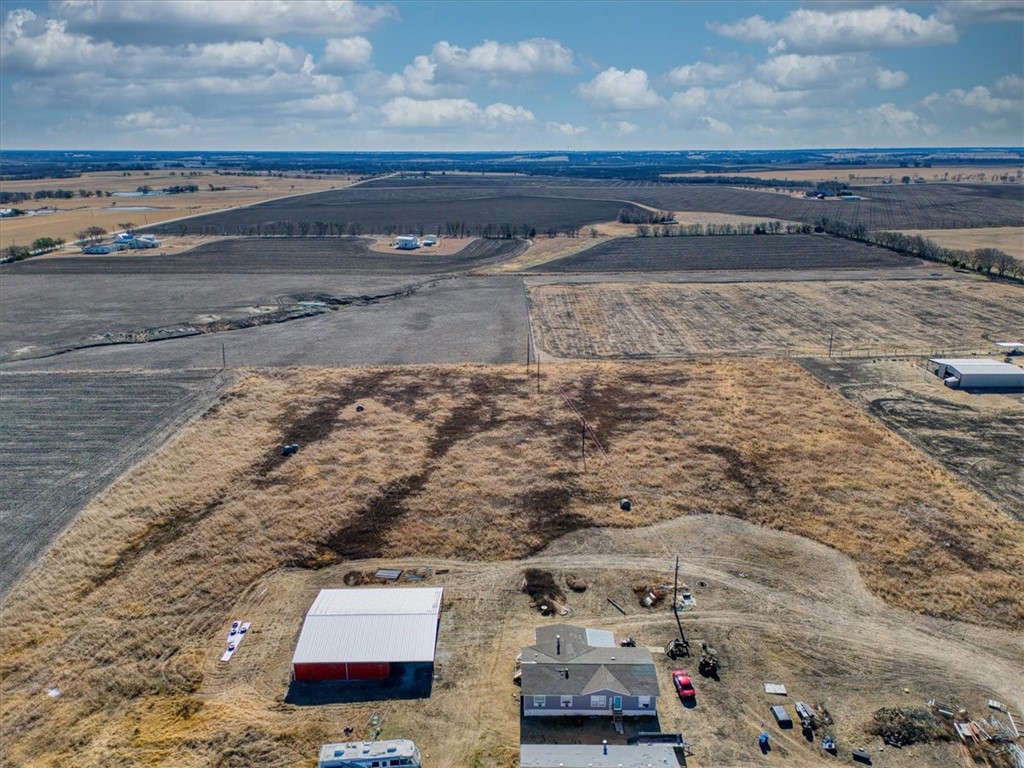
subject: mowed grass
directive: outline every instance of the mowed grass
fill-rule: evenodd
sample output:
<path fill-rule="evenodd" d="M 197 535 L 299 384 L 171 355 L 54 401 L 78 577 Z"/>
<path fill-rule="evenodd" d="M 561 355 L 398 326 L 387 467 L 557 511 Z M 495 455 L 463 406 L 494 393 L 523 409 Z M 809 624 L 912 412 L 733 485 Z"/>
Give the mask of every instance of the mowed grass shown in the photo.
<path fill-rule="evenodd" d="M 1024 324 L 1024 289 L 1016 285 L 969 278 L 941 280 L 888 280 L 710 284 L 539 284 L 528 286 L 531 315 L 542 349 L 558 358 L 579 359 L 706 355 L 776 356 L 780 354 L 826 356 L 831 341 L 833 355 L 881 355 L 899 352 L 927 353 L 948 350 L 997 351 L 991 342 L 1016 338 Z"/>
<path fill-rule="evenodd" d="M 313 568 L 373 556 L 504 560 L 533 553 L 563 533 L 587 526 L 636 527 L 684 515 L 709 513 L 733 516 L 814 539 L 851 556 L 869 588 L 896 607 L 924 614 L 1011 629 L 1024 629 L 1024 527 L 792 364 L 768 361 L 544 366 L 540 392 L 520 367 L 442 367 L 284 371 L 246 375 L 214 408 L 93 501 L 4 604 L 2 754 L 4 765 L 44 766 L 73 759 L 77 765 L 307 764 L 318 743 L 338 735 L 328 713 L 293 713 L 204 697 L 203 671 L 238 603 L 257 579 L 281 567 Z M 585 469 L 580 457 L 579 411 L 591 427 Z M 299 453 L 284 459 L 280 446 L 298 441 Z M 625 495 L 635 504 L 627 514 L 616 503 Z M 52 685 L 62 689 L 59 699 L 45 695 Z"/>

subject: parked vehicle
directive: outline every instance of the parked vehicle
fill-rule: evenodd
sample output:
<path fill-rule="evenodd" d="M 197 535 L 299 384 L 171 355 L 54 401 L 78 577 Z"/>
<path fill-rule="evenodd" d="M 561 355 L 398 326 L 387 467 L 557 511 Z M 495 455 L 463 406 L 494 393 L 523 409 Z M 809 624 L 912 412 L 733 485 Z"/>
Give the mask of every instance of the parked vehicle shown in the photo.
<path fill-rule="evenodd" d="M 693 699 L 696 695 L 695 689 L 687 670 L 675 670 L 672 674 L 673 678 L 673 682 L 678 695 L 682 700 Z"/>

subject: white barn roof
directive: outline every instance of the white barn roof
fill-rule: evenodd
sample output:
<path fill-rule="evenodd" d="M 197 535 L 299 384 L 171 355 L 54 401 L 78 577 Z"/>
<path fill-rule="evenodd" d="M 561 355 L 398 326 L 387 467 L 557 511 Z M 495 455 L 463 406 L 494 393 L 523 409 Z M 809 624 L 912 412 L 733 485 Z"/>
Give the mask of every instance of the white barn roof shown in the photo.
<path fill-rule="evenodd" d="M 293 657 L 293 664 L 380 662 L 428 662 L 434 659 L 438 620 L 443 590 L 439 588 L 395 588 L 327 589 L 321 591 L 307 613 Z"/>
<path fill-rule="evenodd" d="M 1024 375 L 1022 369 L 1012 364 L 982 358 L 954 359 L 948 359 L 936 358 L 929 361 L 935 364 L 951 368 L 962 374 L 980 374 L 984 373 L 991 374 L 1001 374 Z"/>

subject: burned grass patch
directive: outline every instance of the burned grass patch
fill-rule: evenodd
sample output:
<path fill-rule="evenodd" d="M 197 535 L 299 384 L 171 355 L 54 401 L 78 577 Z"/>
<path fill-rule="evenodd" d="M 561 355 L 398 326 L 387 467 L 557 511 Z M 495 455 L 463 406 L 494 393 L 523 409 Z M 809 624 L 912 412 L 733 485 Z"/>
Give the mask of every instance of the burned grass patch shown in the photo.
<path fill-rule="evenodd" d="M 551 612 L 556 604 L 563 604 L 566 597 L 564 592 L 556 582 L 554 574 L 550 571 L 534 568 L 524 570 L 523 576 L 522 591 L 530 597 L 531 604 L 543 612 Z"/>

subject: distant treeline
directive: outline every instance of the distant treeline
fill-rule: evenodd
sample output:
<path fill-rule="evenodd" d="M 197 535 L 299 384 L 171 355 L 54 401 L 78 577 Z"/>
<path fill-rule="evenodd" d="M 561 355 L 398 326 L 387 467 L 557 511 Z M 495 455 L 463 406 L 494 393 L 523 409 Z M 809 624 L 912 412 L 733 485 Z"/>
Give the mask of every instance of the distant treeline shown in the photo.
<path fill-rule="evenodd" d="M 740 176 L 708 175 L 692 176 L 663 178 L 662 181 L 692 185 L 711 184 L 738 186 L 777 188 L 806 189 L 815 187 L 814 182 L 806 181 L 770 178 L 766 179 L 756 177 Z"/>
<path fill-rule="evenodd" d="M 783 223 L 779 221 L 727 223 L 665 224 L 660 226 L 637 225 L 636 237 L 682 237 L 791 234 L 809 234 L 815 230 L 810 224 Z"/>
<path fill-rule="evenodd" d="M 195 234 L 210 236 L 270 237 L 324 237 L 381 235 L 390 236 L 409 234 L 420 236 L 431 234 L 452 238 L 475 237 L 494 239 L 531 239 L 537 237 L 539 229 L 529 224 L 504 222 L 500 223 L 470 224 L 464 221 L 449 221 L 440 226 L 427 226 L 421 223 L 364 224 L 357 222 L 331 221 L 297 221 L 284 220 L 250 224 L 240 224 L 233 227 L 208 224 L 191 227 L 184 221 L 169 225 L 148 226 L 147 231 L 157 231 L 180 235 Z M 581 227 L 577 225 L 563 225 L 559 227 L 548 227 L 540 233 L 550 237 L 562 236 L 571 237 L 580 237 Z"/>
<path fill-rule="evenodd" d="M 852 225 L 842 221 L 823 218 L 815 222 L 815 231 L 822 232 L 847 239 L 873 244 L 901 254 L 925 260 L 947 264 L 955 268 L 972 270 L 990 276 L 997 276 L 1017 280 L 1024 280 L 1024 263 L 996 248 L 982 248 L 971 250 L 946 248 L 920 235 L 912 235 L 891 231 L 869 231 L 862 225 Z"/>
<path fill-rule="evenodd" d="M 674 215 L 671 211 L 661 210 L 654 211 L 640 208 L 621 208 L 618 213 L 617 219 L 620 223 L 635 224 L 659 224 L 674 221 Z"/>

